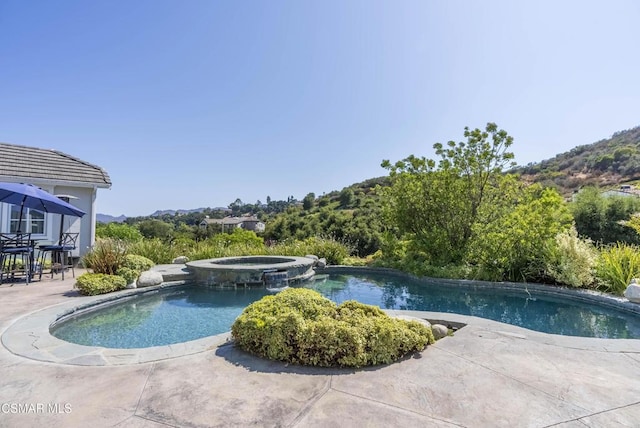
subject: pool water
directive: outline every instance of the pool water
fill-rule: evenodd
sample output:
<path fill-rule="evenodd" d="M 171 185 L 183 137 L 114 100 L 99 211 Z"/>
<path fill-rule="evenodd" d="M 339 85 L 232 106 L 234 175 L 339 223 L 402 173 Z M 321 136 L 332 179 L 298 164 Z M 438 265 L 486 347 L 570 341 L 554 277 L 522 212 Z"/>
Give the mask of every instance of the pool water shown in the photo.
<path fill-rule="evenodd" d="M 55 337 L 78 344 L 111 348 L 141 348 L 179 343 L 227 332 L 235 319 L 249 304 L 269 293 L 264 289 L 253 288 L 233 290 L 214 289 L 200 286 L 190 286 L 137 297 L 77 316 L 54 327 L 51 332 Z"/>
<path fill-rule="evenodd" d="M 520 290 L 503 290 L 473 287 L 460 287 L 400 278 L 390 277 L 378 274 L 367 274 L 356 277 L 347 275 L 329 276 L 326 281 L 313 283 L 308 287 L 316 290 L 328 298 L 338 303 L 352 299 L 363 303 L 377 305 L 386 309 L 412 310 L 453 313 L 481 317 L 546 333 L 573 336 L 605 338 L 627 338 L 640 339 L 640 316 L 624 311 L 553 296 L 530 295 L 524 288 Z"/>
<path fill-rule="evenodd" d="M 308 288 L 314 289 L 337 303 L 351 299 L 389 309 L 412 310 L 454 313 L 486 318 L 543 332 L 563 335 L 606 338 L 640 338 L 640 317 L 629 313 L 594 305 L 545 296 L 531 297 L 525 292 L 438 285 L 375 274 L 360 275 L 329 275 L 304 284 Z M 247 305 L 270 293 L 263 288 L 220 289 L 197 286 L 187 286 L 136 297 L 100 309 L 76 316 L 53 327 L 51 333 L 58 338 L 78 344 L 114 348 L 141 348 L 179 343 L 227 332 L 235 319 Z"/>

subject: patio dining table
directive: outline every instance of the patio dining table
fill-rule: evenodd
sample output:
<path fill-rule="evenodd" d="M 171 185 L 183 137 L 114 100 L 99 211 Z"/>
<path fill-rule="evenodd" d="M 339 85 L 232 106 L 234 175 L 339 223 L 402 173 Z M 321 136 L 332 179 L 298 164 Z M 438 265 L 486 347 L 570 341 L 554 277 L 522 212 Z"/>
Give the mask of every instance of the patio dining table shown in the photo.
<path fill-rule="evenodd" d="M 30 233 L 17 233 L 13 234 L 0 234 L 0 283 L 11 281 L 15 281 L 17 276 L 23 275 L 27 284 L 31 282 L 33 275 L 37 270 L 35 263 L 35 250 L 38 240 L 32 238 Z"/>

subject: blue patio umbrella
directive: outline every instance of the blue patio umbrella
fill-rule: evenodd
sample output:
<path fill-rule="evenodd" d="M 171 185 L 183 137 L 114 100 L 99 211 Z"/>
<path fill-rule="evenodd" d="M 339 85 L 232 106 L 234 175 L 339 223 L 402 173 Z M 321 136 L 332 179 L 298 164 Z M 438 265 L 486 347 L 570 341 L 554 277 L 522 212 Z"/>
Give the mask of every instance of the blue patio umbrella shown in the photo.
<path fill-rule="evenodd" d="M 0 202 L 4 202 L 10 204 L 20 206 L 20 214 L 18 224 L 20 230 L 23 213 L 25 207 L 48 213 L 67 215 L 78 217 L 82 217 L 85 213 L 72 205 L 34 185 L 21 183 L 0 182 Z"/>

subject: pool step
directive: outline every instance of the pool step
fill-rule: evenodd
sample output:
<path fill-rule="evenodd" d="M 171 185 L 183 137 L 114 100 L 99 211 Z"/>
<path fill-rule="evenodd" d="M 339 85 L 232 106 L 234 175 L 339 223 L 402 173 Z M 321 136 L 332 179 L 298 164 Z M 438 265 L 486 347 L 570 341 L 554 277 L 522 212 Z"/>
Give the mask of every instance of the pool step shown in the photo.
<path fill-rule="evenodd" d="M 194 279 L 192 273 L 187 270 L 185 264 L 164 264 L 160 265 L 152 266 L 151 270 L 159 272 L 162 274 L 164 283 L 166 282 L 190 280 Z"/>

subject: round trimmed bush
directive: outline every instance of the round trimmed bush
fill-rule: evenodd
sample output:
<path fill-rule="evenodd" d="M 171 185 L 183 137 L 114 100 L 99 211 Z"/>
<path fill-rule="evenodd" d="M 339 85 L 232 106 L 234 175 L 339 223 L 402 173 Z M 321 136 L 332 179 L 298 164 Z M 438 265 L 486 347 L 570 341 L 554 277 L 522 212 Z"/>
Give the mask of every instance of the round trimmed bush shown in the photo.
<path fill-rule="evenodd" d="M 123 289 L 126 287 L 126 280 L 121 276 L 98 273 L 84 273 L 77 278 L 75 286 L 82 295 L 95 295 L 107 293 Z"/>
<path fill-rule="evenodd" d="M 431 329 L 418 322 L 391 318 L 378 307 L 364 304 L 354 301 L 346 301 L 339 306 L 311 289 L 291 288 L 274 295 L 267 296 L 247 307 L 232 325 L 232 336 L 239 347 L 257 356 L 297 364 L 327 367 L 357 367 L 390 363 L 409 353 L 422 350 L 430 343 L 435 342 Z"/>
<path fill-rule="evenodd" d="M 156 264 L 152 260 L 146 257 L 139 255 L 131 254 L 127 254 L 123 263 L 123 267 L 131 269 L 140 272 L 148 270 Z"/>

